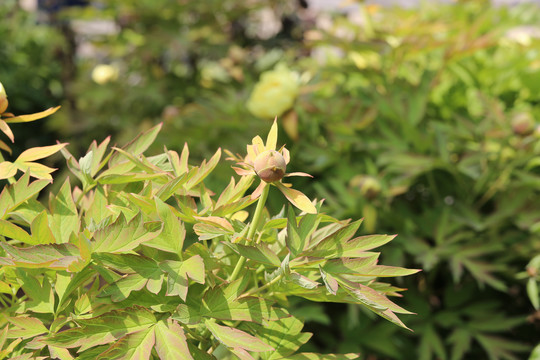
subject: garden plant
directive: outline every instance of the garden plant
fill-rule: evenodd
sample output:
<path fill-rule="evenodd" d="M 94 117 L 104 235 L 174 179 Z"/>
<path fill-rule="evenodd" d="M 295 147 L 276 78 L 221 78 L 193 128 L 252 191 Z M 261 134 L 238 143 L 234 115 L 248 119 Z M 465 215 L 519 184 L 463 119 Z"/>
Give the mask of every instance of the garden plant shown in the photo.
<path fill-rule="evenodd" d="M 160 155 L 143 155 L 163 126 L 158 125 L 141 134 L 123 147 L 109 146 L 109 137 L 100 143 L 93 142 L 86 154 L 79 159 L 72 157 L 65 143 L 24 150 L 14 161 L 3 160 L 0 164 L 0 177 L 7 181 L 0 195 L 1 218 L 0 223 L 0 301 L 2 305 L 0 324 L 0 358 L 15 359 L 356 359 L 358 354 L 319 354 L 299 350 L 313 335 L 302 331 L 303 321 L 289 311 L 291 298 L 303 298 L 312 301 L 357 304 L 401 327 L 407 328 L 397 315 L 410 313 L 389 299 L 403 290 L 379 279 L 415 274 L 417 270 L 378 264 L 379 253 L 370 251 L 392 240 L 394 235 L 354 236 L 363 221 L 338 220 L 319 211 L 322 201 L 315 202 L 283 180 L 290 176 L 310 176 L 300 172 L 287 173 L 290 154 L 284 146 L 278 147 L 278 125 L 274 122 L 265 141 L 255 136 L 245 156 L 229 154 L 239 178 L 232 178 L 223 191 L 216 193 L 206 186 L 205 180 L 220 162 L 220 149 L 208 160 L 196 166 L 190 165 L 188 146 L 180 153 L 165 149 Z M 36 161 L 61 151 L 74 178 L 65 179 L 57 193 L 50 193 L 46 202 L 40 192 L 54 180 L 54 169 Z M 15 116 L 7 111 L 7 93 L 0 87 L 1 130 L 12 142 L 15 138 L 8 124 L 36 120 L 56 112 L 57 107 L 32 115 Z M 284 205 L 280 213 L 270 214 L 264 205 L 269 195 L 280 198 Z M 1 142 L 3 150 L 9 151 L 7 144 Z"/>
<path fill-rule="evenodd" d="M 299 352 L 360 353 L 361 359 L 429 360 L 488 359 L 538 359 L 540 328 L 539 294 L 540 214 L 540 130 L 540 62 L 540 9 L 535 3 L 494 7 L 489 0 L 421 1 L 417 8 L 403 9 L 354 0 L 332 10 L 316 10 L 311 1 L 223 0 L 201 1 L 154 0 L 88 1 L 89 6 L 55 13 L 56 22 L 47 27 L 34 13 L 17 11 L 17 0 L 0 1 L 0 10 L 10 14 L 0 25 L 6 42 L 0 49 L 0 77 L 11 95 L 10 113 L 30 113 L 61 104 L 63 109 L 28 132 L 20 124 L 12 125 L 17 138 L 12 151 L 17 155 L 27 148 L 52 144 L 56 138 L 69 143 L 71 169 L 84 164 L 87 143 L 111 135 L 119 145 L 163 122 L 163 129 L 144 153 L 161 154 L 164 146 L 181 154 L 185 141 L 190 146 L 190 166 L 211 158 L 219 147 L 230 150 L 235 162 L 245 160 L 245 146 L 255 134 L 266 134 L 277 115 L 281 144 L 287 144 L 290 160 L 284 172 L 303 171 L 315 177 L 293 177 L 290 181 L 310 199 L 326 199 L 314 205 L 320 212 L 337 219 L 365 219 L 356 234 L 400 234 L 385 246 L 380 262 L 408 268 L 422 268 L 422 273 L 394 280 L 397 287 L 409 289 L 399 305 L 419 315 L 406 317 L 411 332 L 386 321 L 365 307 L 347 303 L 314 302 L 298 296 L 288 297 L 287 310 L 305 324 L 302 331 L 314 334 Z M 70 40 L 57 33 L 54 26 L 74 21 L 74 29 L 86 20 L 110 21 L 111 33 L 77 34 L 75 72 L 59 75 Z M 278 187 L 271 185 L 261 223 L 270 217 L 287 218 L 287 199 Z M 216 166 L 203 183 L 219 197 L 234 172 L 230 166 Z M 38 197 L 45 204 L 48 192 L 58 193 L 68 172 L 59 156 L 45 160 L 48 166 L 60 168 L 51 187 Z M 183 220 L 186 228 L 185 249 L 198 239 L 189 230 L 195 223 Z M 243 196 L 263 195 L 257 176 Z M 253 215 L 230 218 L 247 224 L 253 222 L 254 202 L 244 209 Z M 126 205 L 106 192 L 112 210 Z M 271 231 L 265 228 L 261 243 L 276 250 L 266 241 Z M 71 189 L 85 188 L 71 175 Z M 286 226 L 275 231 L 283 238 Z M 244 255 L 248 269 L 254 262 Z M 164 202 L 177 208 L 172 198 Z"/>

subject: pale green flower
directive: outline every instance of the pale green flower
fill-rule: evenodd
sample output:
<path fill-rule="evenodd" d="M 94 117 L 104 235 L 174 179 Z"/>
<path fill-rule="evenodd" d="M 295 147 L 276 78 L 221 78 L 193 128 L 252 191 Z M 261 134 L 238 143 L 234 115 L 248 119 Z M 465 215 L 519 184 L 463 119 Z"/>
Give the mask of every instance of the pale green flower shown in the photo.
<path fill-rule="evenodd" d="M 118 80 L 118 68 L 114 66 L 105 64 L 98 64 L 93 70 L 91 76 L 93 81 L 100 85 L 101 85 Z"/>
<path fill-rule="evenodd" d="M 264 72 L 261 76 L 259 81 L 255 86 L 247 103 L 248 110 L 255 116 L 266 119 L 270 119 L 281 115 L 292 107 L 299 92 L 299 77 L 298 73 L 292 71 L 283 64 L 279 64 L 272 70 Z"/>

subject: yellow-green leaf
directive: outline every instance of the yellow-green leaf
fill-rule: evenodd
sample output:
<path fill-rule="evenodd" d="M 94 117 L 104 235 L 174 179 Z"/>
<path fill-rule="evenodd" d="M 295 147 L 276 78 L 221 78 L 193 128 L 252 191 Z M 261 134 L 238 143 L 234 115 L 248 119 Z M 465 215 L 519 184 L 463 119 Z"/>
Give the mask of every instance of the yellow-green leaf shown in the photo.
<path fill-rule="evenodd" d="M 26 150 L 20 154 L 16 161 L 16 162 L 20 163 L 29 162 L 47 157 L 57 152 L 61 149 L 67 145 L 67 143 L 62 143 L 60 144 L 41 147 L 37 147 Z"/>
<path fill-rule="evenodd" d="M 5 162 L 0 163 L 0 179 L 5 179 L 9 178 L 13 176 L 17 173 L 17 168 L 14 163 L 7 161 L 3 161 Z"/>
<path fill-rule="evenodd" d="M 13 143 L 14 141 L 14 137 L 13 133 L 10 128 L 8 124 L 4 120 L 0 119 L 0 131 L 4 132 Z"/>
<path fill-rule="evenodd" d="M 274 183 L 281 191 L 292 204 L 299 209 L 307 213 L 316 214 L 317 210 L 308 197 L 301 192 L 287 187 L 278 181 Z"/>
<path fill-rule="evenodd" d="M 239 348 L 255 352 L 272 351 L 274 348 L 255 337 L 243 331 L 233 328 L 219 325 L 214 322 L 206 320 L 205 324 L 207 328 L 218 341 L 230 348 Z"/>
<path fill-rule="evenodd" d="M 158 355 L 161 360 L 194 360 L 189 350 L 186 337 L 183 329 L 175 320 L 168 319 L 167 322 L 163 321 L 158 322 L 155 327 L 155 348 Z"/>
<path fill-rule="evenodd" d="M 15 116 L 16 117 L 4 118 L 7 124 L 8 123 L 18 123 L 29 122 L 43 118 L 50 115 L 54 113 L 59 109 L 60 109 L 60 105 L 56 107 L 47 109 L 47 110 L 40 112 L 32 114 Z"/>
<path fill-rule="evenodd" d="M 275 119 L 271 128 L 267 136 L 266 144 L 265 148 L 267 149 L 265 150 L 276 150 L 278 133 L 277 120 L 278 119 Z"/>

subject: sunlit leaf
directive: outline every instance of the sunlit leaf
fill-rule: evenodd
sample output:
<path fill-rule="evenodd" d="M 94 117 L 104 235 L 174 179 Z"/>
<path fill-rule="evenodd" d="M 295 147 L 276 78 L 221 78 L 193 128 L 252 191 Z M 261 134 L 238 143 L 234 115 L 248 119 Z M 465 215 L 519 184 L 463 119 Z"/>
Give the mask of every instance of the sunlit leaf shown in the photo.
<path fill-rule="evenodd" d="M 47 110 L 40 112 L 32 114 L 25 115 L 21 115 L 13 117 L 3 118 L 4 119 L 6 123 L 16 123 L 29 122 L 43 118 L 48 116 L 54 113 L 59 109 L 60 109 L 60 105 L 56 107 L 47 109 Z"/>
<path fill-rule="evenodd" d="M 31 162 L 37 160 L 42 159 L 51 155 L 57 152 L 61 149 L 67 145 L 67 143 L 63 143 L 61 144 L 53 145 L 41 147 L 37 147 L 26 150 L 22 152 L 19 156 L 16 161 L 18 163 Z"/>
<path fill-rule="evenodd" d="M 255 352 L 271 351 L 275 349 L 261 340 L 243 331 L 229 327 L 219 325 L 211 321 L 204 321 L 207 328 L 217 340 L 226 346 L 232 348 L 239 348 Z"/>
<path fill-rule="evenodd" d="M 124 216 L 120 215 L 116 221 L 112 224 L 103 229 L 98 230 L 94 235 L 94 241 L 92 247 L 93 252 L 99 252 L 122 253 L 128 252 L 134 249 L 141 244 L 159 235 L 163 227 L 162 222 L 144 222 L 141 213 L 132 219 L 128 224 Z"/>
<path fill-rule="evenodd" d="M 315 207 L 309 199 L 309 198 L 299 191 L 289 188 L 278 182 L 273 183 L 278 187 L 281 191 L 292 204 L 299 209 L 307 213 L 315 214 L 317 211 Z"/>
<path fill-rule="evenodd" d="M 192 360 L 194 359 L 189 350 L 183 328 L 175 321 L 170 319 L 167 321 L 161 321 L 156 324 L 155 328 L 155 348 L 158 355 L 161 360 Z"/>

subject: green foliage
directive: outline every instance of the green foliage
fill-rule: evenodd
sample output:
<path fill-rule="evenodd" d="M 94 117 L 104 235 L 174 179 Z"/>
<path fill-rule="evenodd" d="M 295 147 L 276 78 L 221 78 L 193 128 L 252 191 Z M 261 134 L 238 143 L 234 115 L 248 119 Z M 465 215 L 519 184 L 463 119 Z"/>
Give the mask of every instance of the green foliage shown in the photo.
<path fill-rule="evenodd" d="M 144 155 L 162 127 L 158 125 L 141 134 L 122 148 L 108 146 L 108 139 L 98 145 L 95 141 L 84 156 L 77 161 L 63 144 L 26 150 L 18 157 L 29 163 L 61 150 L 69 168 L 82 187 L 72 185 L 68 177 L 56 193 L 50 193 L 48 206 L 35 199 L 49 180 L 39 179 L 31 182 L 29 176 L 44 177 L 30 165 L 18 180 L 6 169 L 4 177 L 10 180 L 1 193 L 0 246 L 1 357 L 15 359 L 35 358 L 84 359 L 356 359 L 359 354 L 325 355 L 300 350 L 313 334 L 302 331 L 304 323 L 288 311 L 290 299 L 298 297 L 313 301 L 357 304 L 401 327 L 407 328 L 396 314 L 411 314 L 390 300 L 400 290 L 378 280 L 383 277 L 397 277 L 414 274 L 418 271 L 378 264 L 379 253 L 368 251 L 394 238 L 384 235 L 355 237 L 361 222 L 341 221 L 319 212 L 320 204 L 313 205 L 298 189 L 291 199 L 286 191 L 283 197 L 304 211 L 298 215 L 290 204 L 286 214 L 272 215 L 263 207 L 271 187 L 291 189 L 279 179 L 268 184 L 249 173 L 230 183 L 221 194 L 215 194 L 204 182 L 220 162 L 221 151 L 197 166 L 190 165 L 188 147 L 180 153 L 165 149 L 163 153 L 151 156 Z M 278 125 L 274 123 L 264 147 L 257 137 L 247 150 L 255 156 L 266 148 L 276 148 Z M 246 195 L 254 180 L 260 181 L 260 190 Z M 256 201 L 257 206 L 251 218 L 245 210 Z"/>
<path fill-rule="evenodd" d="M 369 5 L 348 8 L 349 14 L 302 10 L 295 1 L 194 1 L 150 1 L 92 2 L 94 6 L 58 13 L 63 22 L 110 19 L 115 31 L 108 34 L 82 34 L 81 49 L 93 48 L 93 55 L 77 57 L 77 75 L 58 86 L 58 30 L 34 24 L 32 14 L 14 12 L 15 0 L 2 2 L 11 15 L 0 26 L 9 42 L 2 49 L 1 77 L 18 109 L 31 97 L 46 102 L 26 112 L 51 107 L 50 95 L 73 95 L 49 124 L 71 143 L 68 166 L 88 192 L 73 188 L 79 216 L 90 216 L 92 231 L 124 226 L 160 234 L 140 244 L 146 258 L 165 251 L 173 258 L 143 264 L 117 278 L 116 270 L 100 274 L 110 280 L 109 297 L 121 302 L 153 289 L 160 283 L 170 293 L 190 301 L 191 286 L 201 286 L 201 265 L 213 260 L 191 245 L 196 241 L 216 242 L 225 237 L 241 240 L 221 243 L 220 249 L 243 265 L 258 264 L 272 271 L 264 278 L 265 284 L 282 275 L 310 300 L 315 285 L 329 297 L 355 294 L 335 272 L 371 263 L 371 249 L 389 242 L 381 259 L 388 263 L 425 270 L 419 275 L 399 280 L 396 288 L 378 284 L 376 289 L 392 294 L 402 288 L 410 288 L 403 306 L 420 315 L 406 322 L 415 332 L 406 332 L 374 315 L 379 310 L 366 299 L 356 299 L 367 306 L 323 304 L 288 298 L 289 312 L 307 324 L 290 336 L 313 332 L 313 340 L 301 347 L 304 352 L 361 352 L 362 356 L 401 359 L 520 359 L 538 343 L 538 269 L 540 209 L 537 204 L 540 147 L 538 141 L 540 67 L 537 54 L 540 49 L 537 35 L 540 13 L 534 4 L 493 8 L 484 0 L 455 1 L 452 6 L 424 1 L 418 9 L 407 10 Z M 310 197 L 326 198 L 320 209 L 333 217 L 304 215 L 302 219 L 282 208 L 285 195 L 294 200 L 298 194 L 291 188 L 273 185 L 255 234 L 261 235 L 259 244 L 245 242 L 250 228 L 242 232 L 237 222 L 253 222 L 244 211 L 257 200 L 249 195 L 255 178 L 247 176 L 231 180 L 229 167 L 216 166 L 221 153 L 199 167 L 192 165 L 212 156 L 220 145 L 234 153 L 244 151 L 244 144 L 269 125 L 251 113 L 264 117 L 277 110 L 286 112 L 278 118 L 292 156 L 286 170 L 303 169 L 317 179 L 293 179 L 292 184 Z M 5 192 L 4 214 L 11 213 L 18 221 L 3 220 L 0 225 L 8 238 L 16 237 L 30 247 L 56 242 L 49 210 L 20 194 L 37 194 L 48 180 L 29 183 L 23 176 L 13 185 L 18 191 Z M 275 232 L 282 248 L 301 257 L 306 245 L 302 236 L 322 230 L 310 256 L 351 258 L 348 263 L 304 264 L 275 250 Z M 110 152 L 108 138 L 81 158 L 82 145 L 111 133 L 121 143 L 151 128 L 147 141 Z M 261 13 L 274 15 L 283 29 L 264 38 L 256 34 Z M 64 245 L 62 259 L 56 266 L 84 266 L 84 260 L 69 261 L 71 247 Z M 256 327 L 261 340 L 273 346 L 262 325 L 244 321 L 238 329 L 249 332 L 247 323 Z M 104 264 L 127 264 L 127 257 L 95 257 Z M 218 193 L 192 201 L 185 198 L 203 192 L 201 185 Z M 197 308 L 180 316 L 202 318 L 208 308 Z M 363 224 L 334 222 L 332 218 L 364 218 Z M 163 143 L 173 150 L 141 160 L 141 153 L 159 153 Z M 103 188 L 126 189 L 130 197 L 112 195 Z M 138 188 L 147 181 L 156 184 L 153 190 Z M 365 233 L 401 234 L 397 239 Z M 15 84 L 32 83 L 32 92 Z M 191 257 L 177 259 L 189 247 Z M 219 345 L 214 354 L 230 352 Z M 164 132 L 154 126 L 163 121 Z M 119 237 L 114 246 L 125 247 Z M 252 192 L 262 197 L 262 187 Z M 26 259 L 28 265 L 42 260 Z M 323 241 L 326 233 L 336 236 Z"/>
<path fill-rule="evenodd" d="M 344 320 L 338 332 L 329 331 L 329 343 L 338 341 L 349 328 L 354 333 L 344 342 L 355 351 L 371 351 L 397 359 L 454 359 L 469 358 L 518 359 L 518 353 L 530 351 L 538 340 L 538 317 L 537 260 L 530 260 L 540 252 L 538 230 L 540 209 L 536 200 L 539 194 L 538 77 L 540 73 L 536 55 L 540 49 L 540 42 L 527 25 L 539 24 L 540 12 L 536 6 L 525 6 L 494 8 L 482 1 L 464 1 L 451 6 L 425 4 L 415 11 L 370 7 L 362 8 L 360 14 L 373 21 L 361 26 L 344 16 L 337 16 L 323 29 L 310 36 L 312 48 L 334 45 L 342 56 L 329 57 L 323 65 L 305 60 L 302 65 L 315 73 L 310 90 L 299 98 L 293 110 L 296 130 L 287 134 L 298 134 L 290 148 L 295 164 L 313 174 L 319 180 L 302 188 L 309 193 L 325 197 L 327 211 L 337 217 L 364 217 L 364 232 L 400 233 L 384 255 L 387 261 L 424 270 L 423 274 L 398 284 L 413 289 L 405 301 L 410 309 L 420 315 L 410 322 L 416 335 L 396 333 L 383 323 L 364 323 L 360 320 Z M 357 341 L 375 327 L 380 335 Z M 325 331 L 325 326 L 314 326 L 315 333 Z"/>

